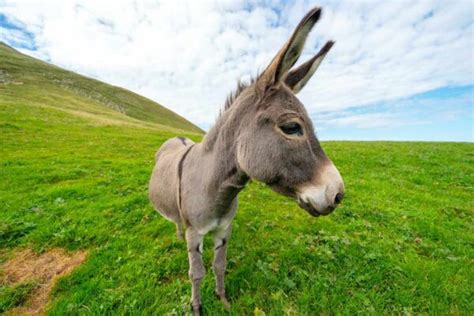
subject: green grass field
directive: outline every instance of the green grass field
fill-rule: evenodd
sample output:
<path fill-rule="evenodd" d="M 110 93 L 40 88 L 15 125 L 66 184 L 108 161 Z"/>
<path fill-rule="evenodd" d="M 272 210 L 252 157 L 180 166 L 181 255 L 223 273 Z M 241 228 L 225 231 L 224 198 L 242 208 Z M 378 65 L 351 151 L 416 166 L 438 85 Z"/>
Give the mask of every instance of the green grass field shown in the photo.
<path fill-rule="evenodd" d="M 235 315 L 394 314 L 472 315 L 474 311 L 473 224 L 474 145 L 465 143 L 371 142 L 324 142 L 324 147 L 343 175 L 346 186 L 346 197 L 340 208 L 328 217 L 312 218 L 292 201 L 274 193 L 260 183 L 251 183 L 240 195 L 240 203 L 228 252 L 227 292 Z M 56 247 L 90 251 L 86 262 L 56 284 L 47 308 L 50 315 L 81 314 L 183 314 L 189 311 L 190 288 L 185 244 L 176 240 L 174 226 L 154 211 L 148 200 L 147 187 L 155 152 L 162 142 L 178 133 L 199 141 L 201 136 L 198 129 L 178 116 L 157 114 L 154 119 L 145 120 L 137 114 L 118 111 L 103 104 L 108 97 L 89 97 L 88 89 L 76 84 L 66 87 L 32 77 L 30 85 L 24 72 L 14 70 L 22 61 L 0 60 L 0 74 L 10 82 L 0 83 L 0 206 L 0 263 L 5 262 L 19 250 L 30 247 L 39 252 Z M 209 270 L 202 287 L 204 310 L 209 315 L 227 314 L 214 295 L 214 282 L 210 267 L 212 253 L 210 245 L 203 254 Z M 0 285 L 0 313 L 22 303 L 35 287 L 29 283 L 15 286 Z M 145 110 L 137 105 L 136 113 Z M 0 50 L 5 58 L 7 48 Z"/>

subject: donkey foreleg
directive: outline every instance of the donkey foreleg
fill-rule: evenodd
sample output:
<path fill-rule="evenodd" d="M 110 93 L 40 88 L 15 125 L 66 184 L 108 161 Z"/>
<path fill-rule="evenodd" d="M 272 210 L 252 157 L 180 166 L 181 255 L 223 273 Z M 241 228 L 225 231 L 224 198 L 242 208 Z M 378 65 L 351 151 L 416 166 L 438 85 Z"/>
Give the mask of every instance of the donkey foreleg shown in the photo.
<path fill-rule="evenodd" d="M 226 229 L 216 231 L 214 235 L 214 253 L 213 270 L 215 275 L 216 285 L 216 294 L 227 309 L 230 308 L 230 304 L 226 298 L 224 278 L 225 274 L 227 261 L 226 258 L 226 251 L 232 228 L 230 224 Z"/>
<path fill-rule="evenodd" d="M 202 258 L 203 246 L 203 235 L 200 234 L 191 227 L 186 230 L 186 239 L 188 252 L 189 266 L 189 276 L 191 280 L 192 286 L 192 290 L 191 307 L 194 315 L 201 315 L 201 304 L 200 285 L 203 278 L 205 274 L 205 270 Z"/>
<path fill-rule="evenodd" d="M 176 231 L 177 239 L 180 241 L 184 240 L 184 237 L 183 226 L 181 222 L 177 222 L 179 223 L 176 223 Z"/>

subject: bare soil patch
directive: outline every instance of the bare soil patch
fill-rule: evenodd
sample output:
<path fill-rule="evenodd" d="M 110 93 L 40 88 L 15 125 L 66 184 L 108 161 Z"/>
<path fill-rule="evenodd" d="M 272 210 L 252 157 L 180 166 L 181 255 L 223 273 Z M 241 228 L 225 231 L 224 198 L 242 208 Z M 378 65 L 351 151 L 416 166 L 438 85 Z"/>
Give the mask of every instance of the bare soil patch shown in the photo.
<path fill-rule="evenodd" d="M 56 248 L 39 254 L 29 249 L 19 252 L 12 258 L 0 266 L 0 284 L 5 285 L 13 285 L 25 282 L 34 282 L 38 284 L 29 296 L 25 303 L 21 306 L 8 310 L 5 315 L 39 315 L 43 313 L 48 302 L 49 295 L 55 283 L 59 278 L 68 274 L 75 268 L 84 262 L 88 252 L 82 251 L 69 253 L 60 248 Z"/>

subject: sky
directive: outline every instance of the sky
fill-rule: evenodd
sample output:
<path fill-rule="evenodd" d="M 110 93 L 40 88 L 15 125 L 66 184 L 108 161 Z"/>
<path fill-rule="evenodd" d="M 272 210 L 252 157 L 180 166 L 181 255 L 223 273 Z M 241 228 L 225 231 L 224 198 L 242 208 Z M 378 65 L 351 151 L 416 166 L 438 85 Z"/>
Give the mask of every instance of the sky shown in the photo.
<path fill-rule="evenodd" d="M 0 40 L 24 53 L 76 72 L 116 85 L 124 87 L 158 102 L 190 120 L 205 130 L 212 126 L 229 92 L 235 88 L 238 79 L 247 80 L 265 68 L 307 11 L 317 5 L 323 8 L 322 17 L 309 36 L 298 64 L 312 57 L 327 40 L 337 41 L 311 80 L 298 95 L 313 120 L 319 138 L 325 140 L 405 140 L 474 141 L 474 0 L 444 1 L 162 1 L 112 1 L 58 0 L 18 1 L 0 0 Z"/>

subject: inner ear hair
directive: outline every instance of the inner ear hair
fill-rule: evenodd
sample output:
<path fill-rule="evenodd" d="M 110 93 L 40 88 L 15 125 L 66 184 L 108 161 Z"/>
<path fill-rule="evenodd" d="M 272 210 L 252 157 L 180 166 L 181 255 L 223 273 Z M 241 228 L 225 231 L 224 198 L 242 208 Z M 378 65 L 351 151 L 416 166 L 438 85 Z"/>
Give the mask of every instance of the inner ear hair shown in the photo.
<path fill-rule="evenodd" d="M 316 55 L 295 69 L 291 70 L 286 76 L 284 80 L 285 83 L 295 94 L 299 92 L 306 84 L 318 68 L 322 61 L 325 57 L 334 44 L 334 41 L 328 41 L 320 50 Z"/>

